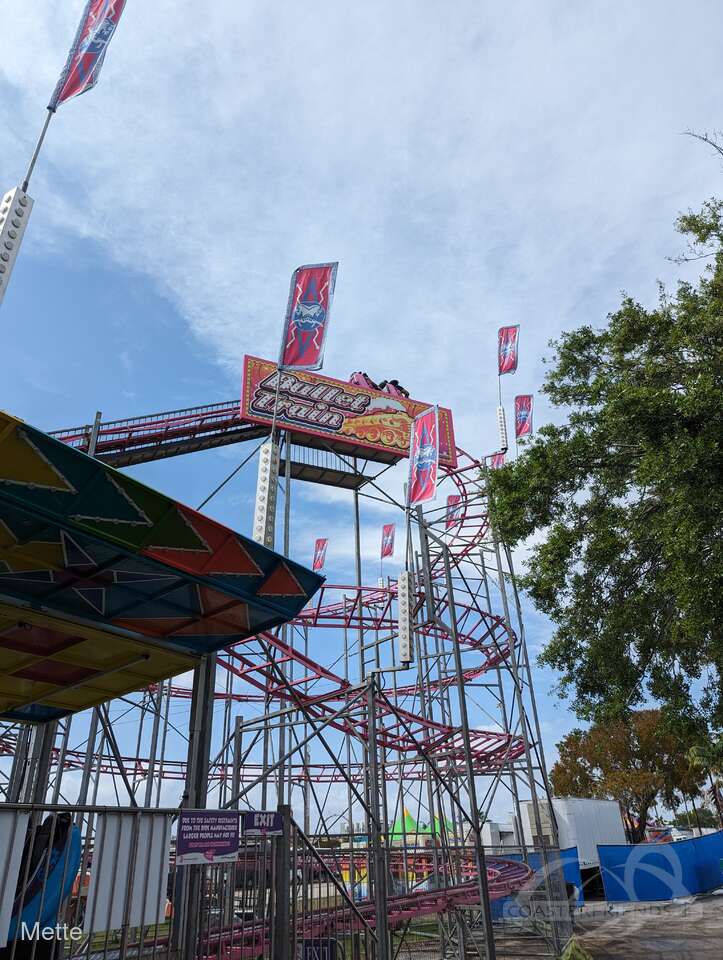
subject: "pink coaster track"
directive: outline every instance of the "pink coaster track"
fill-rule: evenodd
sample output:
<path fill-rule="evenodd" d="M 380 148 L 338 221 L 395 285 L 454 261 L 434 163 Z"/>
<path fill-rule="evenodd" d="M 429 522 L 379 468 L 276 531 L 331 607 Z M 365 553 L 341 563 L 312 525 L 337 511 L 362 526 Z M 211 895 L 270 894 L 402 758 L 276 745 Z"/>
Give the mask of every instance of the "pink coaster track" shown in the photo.
<path fill-rule="evenodd" d="M 248 683 L 250 691 L 230 695 L 235 702 L 264 702 L 269 698 L 301 709 L 309 717 L 362 741 L 368 737 L 364 703 L 353 701 L 360 689 L 270 633 L 231 646 L 220 665 Z M 116 465 L 127 465 L 264 436 L 267 430 L 241 420 L 236 401 L 101 424 L 95 455 Z M 441 772 L 462 772 L 464 756 L 460 729 L 431 720 L 402 706 L 404 700 L 419 700 L 419 681 L 383 691 L 379 699 L 377 746 L 396 753 L 400 761 L 387 767 L 388 779 L 417 779 L 425 776 L 425 756 L 432 758 Z M 297 632 L 313 628 L 396 633 L 394 609 L 395 588 L 324 585 L 310 605 L 290 624 Z M 461 499 L 455 524 L 444 532 L 455 567 L 480 548 L 489 525 L 479 478 L 481 463 L 459 448 L 456 469 L 441 467 L 439 476 L 453 483 Z M 477 604 L 455 601 L 459 639 L 465 654 L 464 683 L 471 682 L 505 661 L 515 639 L 500 618 L 481 611 Z M 391 927 L 413 918 L 479 903 L 479 889 L 473 879 L 455 886 L 390 898 L 388 907 Z M 471 731 L 474 768 L 480 773 L 489 773 L 524 753 L 521 739 L 499 731 Z M 519 891 L 532 874 L 527 865 L 496 858 L 487 861 L 491 900 Z M 336 782 L 343 778 L 332 763 L 291 764 L 289 773 L 294 781 Z M 260 928 L 246 931 L 243 943 L 227 947 L 223 954 L 232 959 L 257 955 L 268 933 Z M 316 916 L 299 931 L 304 937 L 323 936 L 331 927 L 334 910 Z M 88 449 L 90 427 L 58 432 L 57 437 L 80 449 Z M 185 762 L 165 759 L 155 775 L 181 780 L 185 777 Z M 146 758 L 126 758 L 128 772 L 143 777 L 150 766 Z M 455 676 L 425 680 L 426 692 L 457 683 Z M 242 782 L 255 782 L 261 766 L 246 764 L 242 773 Z M 443 574 L 442 553 L 431 551 L 432 577 Z M 278 667 L 293 663 L 294 673 L 287 686 L 279 681 Z M 81 767 L 84 753 L 67 751 L 64 763 L 69 767 Z M 371 902 L 358 905 L 366 923 L 374 924 L 374 908 Z M 0 754 L 13 752 L 13 737 L 0 739 Z M 188 699 L 192 691 L 174 684 L 170 695 Z M 446 600 L 436 600 L 438 617 L 443 620 L 449 613 Z M 351 708 L 344 718 L 328 720 L 347 701 Z M 228 776 L 227 769 L 216 766 L 210 774 L 217 780 Z M 101 763 L 102 772 L 118 772 L 109 757 Z M 352 764 L 351 774 L 361 781 L 362 765 Z M 430 636 L 440 627 L 422 626 L 418 630 Z M 228 698 L 228 693 L 216 692 L 217 699 Z M 425 601 L 420 589 L 417 603 Z"/>

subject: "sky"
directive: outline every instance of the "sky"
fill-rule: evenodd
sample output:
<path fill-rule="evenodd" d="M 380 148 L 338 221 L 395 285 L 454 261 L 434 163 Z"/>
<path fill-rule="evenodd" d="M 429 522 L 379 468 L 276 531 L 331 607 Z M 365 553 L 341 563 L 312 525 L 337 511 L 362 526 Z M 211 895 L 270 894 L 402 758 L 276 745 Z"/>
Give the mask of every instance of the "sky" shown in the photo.
<path fill-rule="evenodd" d="M 646 304 L 655 301 L 658 283 L 694 277 L 697 266 L 671 264 L 684 245 L 672 229 L 675 217 L 719 191 L 720 173 L 708 150 L 682 133 L 720 125 L 722 6 L 714 0 L 562 3 L 402 0 L 351 5 L 312 0 L 306 4 L 129 0 L 96 89 L 58 108 L 30 188 L 35 205 L 22 252 L 0 314 L 2 372 L 0 406 L 46 430 L 90 422 L 96 410 L 117 418 L 236 398 L 243 355 L 276 356 L 291 272 L 298 264 L 338 259 L 340 265 L 324 372 L 342 378 L 361 368 L 377 380 L 396 376 L 415 398 L 452 407 L 459 446 L 478 456 L 496 449 L 496 330 L 501 324 L 521 324 L 519 372 L 502 382 L 509 419 L 513 395 L 540 389 L 548 340 L 582 323 L 602 324 L 625 290 Z M 0 189 L 20 183 L 83 6 L 83 0 L 4 0 L 0 14 Z M 291 553 L 308 563 L 315 535 L 330 537 L 326 574 L 336 582 L 351 578 L 351 517 L 348 497 L 299 483 L 294 502 Z M 135 475 L 195 507 L 246 453 L 229 447 L 138 468 Z M 251 522 L 254 477 L 246 472 L 208 505 L 208 513 L 248 534 Z M 555 675 L 540 669 L 537 682 L 547 754 L 575 720 L 550 692 Z M 364 577 L 376 577 L 379 529 L 394 516 L 382 505 L 363 504 Z M 536 653 L 553 627 L 526 605 L 528 642 Z M 536 397 L 536 424 L 562 416 Z"/>

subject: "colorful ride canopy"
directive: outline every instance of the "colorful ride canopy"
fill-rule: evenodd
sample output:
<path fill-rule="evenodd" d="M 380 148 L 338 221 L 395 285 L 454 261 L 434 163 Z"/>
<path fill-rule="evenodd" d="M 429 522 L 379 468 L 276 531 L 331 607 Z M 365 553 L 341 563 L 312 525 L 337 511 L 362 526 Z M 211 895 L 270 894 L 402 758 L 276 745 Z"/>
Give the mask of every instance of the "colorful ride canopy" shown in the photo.
<path fill-rule="evenodd" d="M 0 717 L 44 722 L 76 712 L 192 668 L 201 656 L 293 619 L 319 587 L 324 578 L 0 411 Z"/>

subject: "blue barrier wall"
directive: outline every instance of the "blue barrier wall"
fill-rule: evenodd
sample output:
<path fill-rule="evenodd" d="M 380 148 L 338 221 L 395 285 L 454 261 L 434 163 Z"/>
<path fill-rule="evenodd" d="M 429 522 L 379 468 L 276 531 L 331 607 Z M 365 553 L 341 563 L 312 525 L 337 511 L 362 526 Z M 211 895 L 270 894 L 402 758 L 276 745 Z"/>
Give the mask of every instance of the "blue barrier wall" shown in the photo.
<path fill-rule="evenodd" d="M 582 887 L 582 881 L 579 864 L 577 846 L 560 850 L 564 879 L 566 883 L 574 886 L 577 894 L 576 904 L 581 905 L 584 901 Z M 507 897 L 490 903 L 493 920 L 504 917 L 509 918 L 515 916 L 515 897 Z M 536 873 L 540 870 L 542 863 L 541 853 L 531 853 L 526 861 Z M 504 858 L 518 862 L 523 860 L 522 854 L 503 854 Z M 541 883 L 541 875 L 538 875 L 537 882 L 533 880 L 530 886 L 534 887 Z"/>
<path fill-rule="evenodd" d="M 625 845 L 598 845 L 602 877 L 607 901 L 660 901 L 707 892 L 723 884 L 723 830 L 706 836 L 668 843 Z"/>

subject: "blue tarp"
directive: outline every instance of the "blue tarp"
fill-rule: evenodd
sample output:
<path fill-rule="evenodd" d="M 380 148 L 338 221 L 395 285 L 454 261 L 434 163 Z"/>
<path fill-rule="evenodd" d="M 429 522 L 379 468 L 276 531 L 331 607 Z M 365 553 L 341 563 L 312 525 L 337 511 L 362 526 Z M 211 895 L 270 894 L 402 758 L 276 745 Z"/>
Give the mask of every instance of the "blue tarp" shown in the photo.
<path fill-rule="evenodd" d="M 576 905 L 581 905 L 584 901 L 581 876 L 578 857 L 578 848 L 574 846 L 560 851 L 560 855 L 565 883 L 575 887 L 576 895 Z M 515 906 L 516 897 L 507 897 L 491 903 L 492 919 L 510 918 L 516 915 Z M 540 853 L 530 853 L 526 861 L 536 873 L 536 878 L 532 880 L 526 889 L 533 889 L 542 883 L 542 875 L 540 869 L 542 865 L 542 857 Z M 519 862 L 524 859 L 521 854 L 505 854 L 503 858 Z"/>
<path fill-rule="evenodd" d="M 625 845 L 598 845 L 602 877 L 607 901 L 660 901 L 707 892 L 723 884 L 723 830 L 706 836 L 668 843 Z"/>

